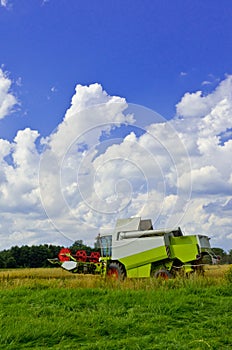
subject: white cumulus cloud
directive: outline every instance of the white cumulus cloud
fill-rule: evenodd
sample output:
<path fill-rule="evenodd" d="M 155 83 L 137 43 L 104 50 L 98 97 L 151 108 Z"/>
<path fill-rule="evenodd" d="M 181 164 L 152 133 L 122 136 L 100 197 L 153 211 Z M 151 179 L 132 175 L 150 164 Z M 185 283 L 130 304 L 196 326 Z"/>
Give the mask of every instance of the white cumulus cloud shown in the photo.
<path fill-rule="evenodd" d="M 10 90 L 12 83 L 11 81 L 2 70 L 0 67 L 0 119 L 2 119 L 9 115 L 13 108 L 17 103 L 17 99 L 16 98 L 10 91 Z"/>
<path fill-rule="evenodd" d="M 109 96 L 99 83 L 88 86 L 77 85 L 70 107 L 54 133 L 43 139 L 36 130 L 29 129 L 19 130 L 13 141 L 0 139 L 0 232 L 2 239 L 2 248 L 12 245 L 45 243 L 66 244 L 77 239 L 82 239 L 87 243 L 92 244 L 99 230 L 108 230 L 114 226 L 117 218 L 137 215 L 152 219 L 155 227 L 181 226 L 186 233 L 202 233 L 213 237 L 212 242 L 213 246 L 231 247 L 232 239 L 231 219 L 232 209 L 232 165 L 231 161 L 232 147 L 232 76 L 227 76 L 213 92 L 205 96 L 199 91 L 185 94 L 177 106 L 177 116 L 168 122 L 161 117 L 158 121 L 152 114 L 145 127 L 141 127 L 141 122 L 147 113 L 146 109 L 140 108 L 139 114 L 129 112 L 130 108 L 125 99 L 117 96 Z M 2 84 L 5 88 L 0 89 L 1 100 L 6 100 L 11 84 L 8 78 L 2 75 Z M 13 101 L 3 114 L 9 113 L 16 101 L 13 96 Z M 42 152 L 38 144 L 45 146 Z"/>
<path fill-rule="evenodd" d="M 7 7 L 8 1 L 6 0 L 1 0 L 0 4 L 2 5 L 0 6 Z"/>
<path fill-rule="evenodd" d="M 180 102 L 176 105 L 177 115 L 184 117 L 203 117 L 211 112 L 212 109 L 219 103 L 223 100 L 226 99 L 231 102 L 232 90 L 231 92 L 232 76 L 228 76 L 225 80 L 221 82 L 217 88 L 212 93 L 205 96 L 203 95 L 202 91 L 199 91 L 191 93 L 187 92 L 182 98 Z"/>

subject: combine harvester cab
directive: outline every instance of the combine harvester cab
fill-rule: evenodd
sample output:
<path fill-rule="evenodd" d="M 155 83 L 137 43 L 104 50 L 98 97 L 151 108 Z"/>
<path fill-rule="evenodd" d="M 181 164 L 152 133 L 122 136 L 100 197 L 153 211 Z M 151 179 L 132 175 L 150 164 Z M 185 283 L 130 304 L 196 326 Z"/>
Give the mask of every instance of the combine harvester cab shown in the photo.
<path fill-rule="evenodd" d="M 142 220 L 138 217 L 123 219 L 118 220 L 114 231 L 111 235 L 99 236 L 101 247 L 101 259 L 105 261 L 106 267 L 105 273 L 109 276 L 121 279 L 125 277 L 134 278 L 138 278 L 154 276 L 155 278 L 161 277 L 166 279 L 174 277 L 180 271 L 187 273 L 196 271 L 203 272 L 203 267 L 202 258 L 207 255 L 216 260 L 219 258 L 212 252 L 210 245 L 208 236 L 196 235 L 184 236 L 180 228 L 153 230 L 152 224 L 151 220 Z"/>
<path fill-rule="evenodd" d="M 57 259 L 50 259 L 50 263 L 57 263 L 66 270 L 77 273 L 99 274 L 118 279 L 130 278 L 159 277 L 166 279 L 174 277 L 180 272 L 187 274 L 196 271 L 202 273 L 203 269 L 202 259 L 205 255 L 209 255 L 215 262 L 219 259 L 212 251 L 210 246 L 209 237 L 201 235 L 184 235 L 179 227 L 175 228 L 155 230 L 153 229 L 151 219 L 143 220 L 139 217 L 125 219 L 119 219 L 113 233 L 105 235 L 99 233 L 98 240 L 101 250 L 101 254 L 93 251 L 89 257 L 86 252 L 79 250 L 73 256 L 68 248 L 62 248 Z"/>

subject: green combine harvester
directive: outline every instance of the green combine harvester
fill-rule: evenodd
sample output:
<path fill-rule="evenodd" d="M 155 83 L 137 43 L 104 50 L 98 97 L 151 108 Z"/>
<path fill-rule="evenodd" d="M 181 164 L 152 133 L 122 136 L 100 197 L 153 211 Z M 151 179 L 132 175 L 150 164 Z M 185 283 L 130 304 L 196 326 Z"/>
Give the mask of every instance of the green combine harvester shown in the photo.
<path fill-rule="evenodd" d="M 99 274 L 117 279 L 151 277 L 168 279 L 174 277 L 179 273 L 188 274 L 195 271 L 201 273 L 203 272 L 203 264 L 202 259 L 207 254 L 215 264 L 220 258 L 214 254 L 210 246 L 209 237 L 202 235 L 184 235 L 179 227 L 177 228 L 154 230 L 150 219 L 143 220 L 139 217 L 125 219 L 119 219 L 113 232 L 106 235 L 100 234 L 97 238 L 101 252 L 92 252 L 89 257 L 85 250 L 78 250 L 75 254 L 71 254 L 70 248 L 62 248 L 57 258 L 48 260 L 52 263 L 57 263 L 64 269 L 74 273 Z"/>

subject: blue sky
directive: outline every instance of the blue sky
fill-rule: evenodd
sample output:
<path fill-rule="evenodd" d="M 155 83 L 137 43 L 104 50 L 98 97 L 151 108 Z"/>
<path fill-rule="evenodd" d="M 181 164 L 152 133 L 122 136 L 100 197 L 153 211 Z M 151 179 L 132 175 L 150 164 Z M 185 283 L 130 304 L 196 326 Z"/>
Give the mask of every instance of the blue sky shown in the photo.
<path fill-rule="evenodd" d="M 230 0 L 214 1 L 175 1 L 101 0 L 97 1 L 61 0 L 0 0 L 0 24 L 1 36 L 0 59 L 0 107 L 7 103 L 8 107 L 0 115 L 0 138 L 2 150 L 2 167 L 0 171 L 0 196 L 3 202 L 8 199 L 10 204 L 6 207 L 2 204 L 0 233 L 5 241 L 2 246 L 50 242 L 67 244 L 66 239 L 55 234 L 52 227 L 47 223 L 38 193 L 45 184 L 35 185 L 39 170 L 39 152 L 42 143 L 59 153 L 60 148 L 65 147 L 65 151 L 56 156 L 65 160 L 62 169 L 55 169 L 64 174 L 62 191 L 77 222 L 82 214 L 92 227 L 85 236 L 78 237 L 90 242 L 99 226 L 114 224 L 115 216 L 101 218 L 90 211 L 92 207 L 98 206 L 97 199 L 92 197 L 85 186 L 77 193 L 72 192 L 77 185 L 75 176 L 69 173 L 65 161 L 70 161 L 75 169 L 85 166 L 85 174 L 91 174 L 102 158 L 103 164 L 124 153 L 127 160 L 130 154 L 128 144 L 135 141 L 133 132 L 138 125 L 141 131 L 137 133 L 136 144 L 149 152 L 146 157 L 160 148 L 146 140 L 143 120 L 146 108 L 159 113 L 165 121 L 169 120 L 173 128 L 171 132 L 182 150 L 186 147 L 192 168 L 188 169 L 192 179 L 192 185 L 185 185 L 188 181 L 184 166 L 176 154 L 170 154 L 173 145 L 164 144 L 165 132 L 152 125 L 152 111 L 146 130 L 155 136 L 168 152 L 171 163 L 165 165 L 163 160 L 156 160 L 163 182 L 150 176 L 151 169 L 140 170 L 134 165 L 141 157 L 141 148 L 131 159 L 132 168 L 126 168 L 131 176 L 127 180 L 135 192 L 129 200 L 129 188 L 123 182 L 122 172 L 115 180 L 119 187 L 118 201 L 128 199 L 121 214 L 140 215 L 139 204 L 146 198 L 141 178 L 144 174 L 152 194 L 157 196 L 166 206 L 158 224 L 165 223 L 165 216 L 172 203 L 176 203 L 171 210 L 176 222 L 182 218 L 179 207 L 182 193 L 185 203 L 191 203 L 189 211 L 181 222 L 189 233 L 201 230 L 215 238 L 214 245 L 232 249 L 231 208 L 231 192 L 232 177 L 228 163 L 231 152 L 231 126 L 232 22 L 232 5 Z M 99 109 L 94 111 L 97 125 L 90 123 L 88 113 L 81 118 L 80 107 L 93 107 L 93 101 L 114 105 L 115 97 L 121 107 L 117 110 L 119 125 L 129 123 L 135 126 L 112 131 L 111 127 L 98 129 L 103 120 Z M 60 209 L 45 201 L 45 193 L 43 205 L 57 232 L 66 232 L 72 241 L 76 238 L 70 228 L 76 220 L 64 217 L 62 222 L 55 222 Z M 95 177 L 98 196 L 108 204 L 114 201 L 114 193 L 102 193 L 102 183 L 111 186 L 107 179 L 113 179 L 112 170 L 118 167 L 117 163 L 109 165 L 107 178 L 99 171 Z M 128 103 L 143 106 L 134 118 L 119 114 L 127 109 L 123 99 Z M 64 142 L 75 125 L 82 147 L 74 137 L 68 144 Z M 112 142 L 99 145 L 104 139 L 105 132 L 116 137 L 114 148 Z M 50 159 L 48 153 L 44 158 L 44 177 L 55 170 L 46 167 Z M 148 193 L 147 206 L 142 214 L 146 216 L 153 215 Z M 106 121 L 111 125 L 117 117 L 108 107 L 109 117 Z M 196 231 L 191 227 L 195 226 L 193 211 L 201 216 Z M 73 158 L 73 146 L 84 153 Z M 174 159 L 178 171 L 173 178 L 172 163 Z M 81 198 L 85 198 L 90 207 L 84 209 Z M 88 183 L 87 179 L 80 176 L 80 183 Z M 31 211 L 32 221 L 24 215 Z M 14 177 L 20 183 L 12 187 Z M 102 154 L 94 154 L 95 149 L 101 149 Z M 94 168 L 88 173 L 88 169 L 87 162 Z M 204 133 L 202 128 L 210 130 L 211 134 Z M 13 211 L 15 216 L 15 221 L 9 216 Z M 180 187 L 174 183 L 179 178 Z M 69 124 L 70 129 L 65 129 L 65 123 Z M 72 114 L 76 114 L 76 120 L 72 120 Z M 52 184 L 60 181 L 50 179 Z M 86 141 L 85 135 L 93 139 Z M 32 227 L 36 217 L 37 225 Z M 6 226 L 9 233 L 6 239 Z M 90 132 L 89 127 L 97 129 Z M 225 235 L 218 234 L 221 229 Z M 53 236 L 47 235 L 48 230 Z M 190 186 L 192 190 L 189 199 Z"/>
<path fill-rule="evenodd" d="M 18 118 L 7 118 L 1 126 L 1 136 L 13 138 L 18 129 L 27 126 L 37 129 L 43 135 L 48 135 L 62 118 L 69 104 L 77 83 L 85 85 L 96 82 L 100 83 L 109 94 L 123 96 L 131 103 L 136 103 L 154 109 L 166 118 L 172 117 L 175 113 L 175 105 L 185 91 L 206 90 L 211 89 L 216 79 L 222 79 L 225 73 L 231 73 L 232 51 L 231 35 L 232 31 L 232 7 L 230 1 L 159 1 L 108 1 L 64 1 L 23 0 L 19 1 L 8 0 L 6 7 L 0 7 L 1 43 L 0 62 L 9 73 L 13 81 L 21 80 L 21 86 L 15 89 L 21 104 Z M 206 80 L 213 84 L 204 86 L 200 85 Z"/>

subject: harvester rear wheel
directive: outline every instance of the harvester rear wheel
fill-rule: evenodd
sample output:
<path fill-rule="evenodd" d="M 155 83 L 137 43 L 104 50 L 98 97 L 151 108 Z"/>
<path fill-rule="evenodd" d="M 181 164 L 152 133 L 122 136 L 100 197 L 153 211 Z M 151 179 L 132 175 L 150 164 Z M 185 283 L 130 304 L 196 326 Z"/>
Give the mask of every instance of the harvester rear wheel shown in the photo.
<path fill-rule="evenodd" d="M 157 270 L 154 275 L 155 278 L 164 279 L 162 280 L 167 280 L 173 277 L 171 273 L 168 270 L 164 269 L 160 269 L 162 270 Z"/>
<path fill-rule="evenodd" d="M 109 277 L 116 280 L 123 280 L 125 278 L 125 274 L 122 267 L 119 263 L 115 262 L 113 262 L 109 264 L 107 272 L 107 277 Z"/>

